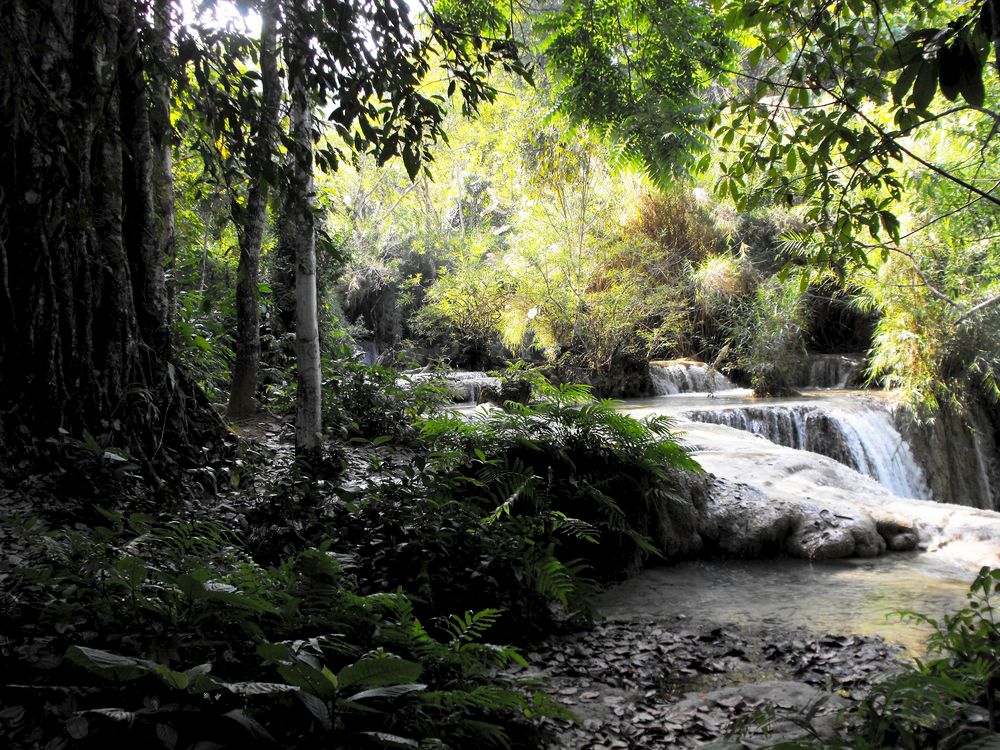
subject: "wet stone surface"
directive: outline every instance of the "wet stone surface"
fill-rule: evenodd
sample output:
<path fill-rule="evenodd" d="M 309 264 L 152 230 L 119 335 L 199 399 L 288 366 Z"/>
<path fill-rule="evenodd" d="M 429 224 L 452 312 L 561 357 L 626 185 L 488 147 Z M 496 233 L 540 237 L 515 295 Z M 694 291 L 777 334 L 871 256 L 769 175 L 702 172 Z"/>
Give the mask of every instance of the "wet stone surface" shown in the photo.
<path fill-rule="evenodd" d="M 902 650 L 878 638 L 847 635 L 819 635 L 803 631 L 759 632 L 734 626 L 692 625 L 680 617 L 666 621 L 640 618 L 604 622 L 588 632 L 551 639 L 526 656 L 543 670 L 541 678 L 552 695 L 576 715 L 578 723 L 552 722 L 557 741 L 552 747 L 569 750 L 689 748 L 709 745 L 720 748 L 759 747 L 766 741 L 759 724 L 769 720 L 768 744 L 801 733 L 787 718 L 802 712 L 818 700 L 825 700 L 814 724 L 821 732 L 833 733 L 842 720 L 840 714 L 881 675 L 896 668 Z M 725 739 L 736 732 L 740 737 Z"/>

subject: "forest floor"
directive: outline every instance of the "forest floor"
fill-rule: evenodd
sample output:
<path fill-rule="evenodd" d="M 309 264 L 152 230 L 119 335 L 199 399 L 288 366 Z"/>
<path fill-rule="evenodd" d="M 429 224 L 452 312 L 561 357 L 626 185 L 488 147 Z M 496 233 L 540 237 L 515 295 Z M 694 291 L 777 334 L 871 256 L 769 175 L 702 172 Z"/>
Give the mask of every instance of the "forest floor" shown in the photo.
<path fill-rule="evenodd" d="M 762 747 L 806 732 L 798 723 L 813 706 L 816 710 L 810 726 L 822 736 L 830 736 L 843 721 L 841 713 L 864 695 L 876 679 L 899 668 L 904 651 L 880 638 L 851 635 L 828 635 L 801 630 L 757 629 L 692 621 L 681 613 L 668 620 L 635 618 L 608 620 L 586 632 L 552 638 L 526 654 L 531 664 L 548 665 L 538 676 L 552 694 L 576 715 L 580 723 L 556 722 L 557 748 L 578 750 L 695 748 L 709 745 L 715 748 Z"/>
<path fill-rule="evenodd" d="M 536 680 L 548 693 L 576 715 L 577 723 L 545 718 L 559 750 L 706 748 L 733 750 L 769 746 L 807 731 L 802 725 L 808 716 L 809 729 L 822 737 L 837 733 L 850 719 L 853 708 L 879 678 L 900 668 L 905 656 L 903 649 L 878 638 L 781 627 L 733 625 L 713 619 L 713 613 L 681 606 L 667 617 L 626 616 L 600 621 L 590 630 L 552 636 L 533 645 L 518 644 L 530 665 L 516 676 Z M 341 498 L 336 504 L 275 524 L 261 528 L 254 516 L 258 506 L 266 508 L 268 493 L 290 473 L 292 428 L 289 419 L 265 415 L 237 426 L 248 460 L 260 463 L 251 480 L 234 476 L 224 518 L 248 537 L 280 549 L 280 540 L 294 544 L 307 524 L 336 524 L 346 496 L 365 496 L 373 486 L 408 482 L 403 472 L 413 455 L 390 445 L 356 444 L 342 448 L 340 474 L 327 480 Z M 31 508 L 17 506 L 29 493 L 0 493 L 0 517 L 24 516 Z M 0 547 L 10 561 L 18 555 L 4 524 L 0 524 Z"/>

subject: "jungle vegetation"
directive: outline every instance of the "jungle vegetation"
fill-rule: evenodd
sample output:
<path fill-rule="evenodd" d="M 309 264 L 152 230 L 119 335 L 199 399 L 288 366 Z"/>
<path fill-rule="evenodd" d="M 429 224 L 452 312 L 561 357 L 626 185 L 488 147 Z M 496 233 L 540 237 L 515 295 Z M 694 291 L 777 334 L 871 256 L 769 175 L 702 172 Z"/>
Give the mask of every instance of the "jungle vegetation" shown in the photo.
<path fill-rule="evenodd" d="M 996 107 L 1000 6 L 898 0 L 882 3 L 574 1 L 539 9 L 482 1 L 410 5 L 396 0 L 93 0 L 0 0 L 0 438 L 0 743 L 7 747 L 376 747 L 540 747 L 560 706 L 518 673 L 526 664 L 517 648 L 540 634 L 587 624 L 593 583 L 624 575 L 661 552 L 657 528 L 683 537 L 705 483 L 664 419 L 638 423 L 599 398 L 643 393 L 649 359 L 699 357 L 766 394 L 787 391 L 808 352 L 865 351 L 871 383 L 902 388 L 916 409 L 967 408 L 996 397 L 1000 347 Z M 507 369 L 506 378 L 528 397 L 470 423 L 442 409 L 442 389 L 401 376 L 403 367 Z M 996 675 L 973 667 L 953 677 L 966 701 L 995 702 Z M 941 643 L 960 667 L 997 635 L 972 612 L 969 643 Z M 988 571 L 977 590 L 996 593 Z"/>

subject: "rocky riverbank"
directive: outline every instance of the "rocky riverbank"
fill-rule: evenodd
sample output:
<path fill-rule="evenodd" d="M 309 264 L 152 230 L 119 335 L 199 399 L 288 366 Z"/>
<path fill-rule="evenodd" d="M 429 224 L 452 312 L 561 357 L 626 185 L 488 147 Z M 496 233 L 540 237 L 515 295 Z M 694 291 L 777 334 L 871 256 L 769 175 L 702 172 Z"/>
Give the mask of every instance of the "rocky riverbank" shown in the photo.
<path fill-rule="evenodd" d="M 579 723 L 551 721 L 555 749 L 577 750 L 698 748 L 716 742 L 712 747 L 754 748 L 799 735 L 802 731 L 792 720 L 819 702 L 814 725 L 821 733 L 834 734 L 844 721 L 844 713 L 880 676 L 898 668 L 903 649 L 876 637 L 821 633 L 792 629 L 765 629 L 693 622 L 681 613 L 669 618 L 629 618 L 604 622 L 592 630 L 567 637 L 552 638 L 527 655 L 530 663 L 546 667 L 539 676 L 555 697 L 575 713 Z"/>

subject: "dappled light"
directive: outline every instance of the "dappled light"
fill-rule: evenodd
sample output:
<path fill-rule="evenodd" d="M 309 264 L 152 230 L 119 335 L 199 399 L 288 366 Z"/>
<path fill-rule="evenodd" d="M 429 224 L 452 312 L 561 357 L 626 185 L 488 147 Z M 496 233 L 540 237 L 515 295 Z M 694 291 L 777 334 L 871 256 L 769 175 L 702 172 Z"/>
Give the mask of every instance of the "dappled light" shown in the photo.
<path fill-rule="evenodd" d="M 491 0 L 0 0 L 0 532 L 0 747 L 11 750 L 292 748 L 467 750 L 748 749 L 989 750 L 1000 736 L 1000 0 L 967 3 L 569 0 L 535 6 Z"/>

